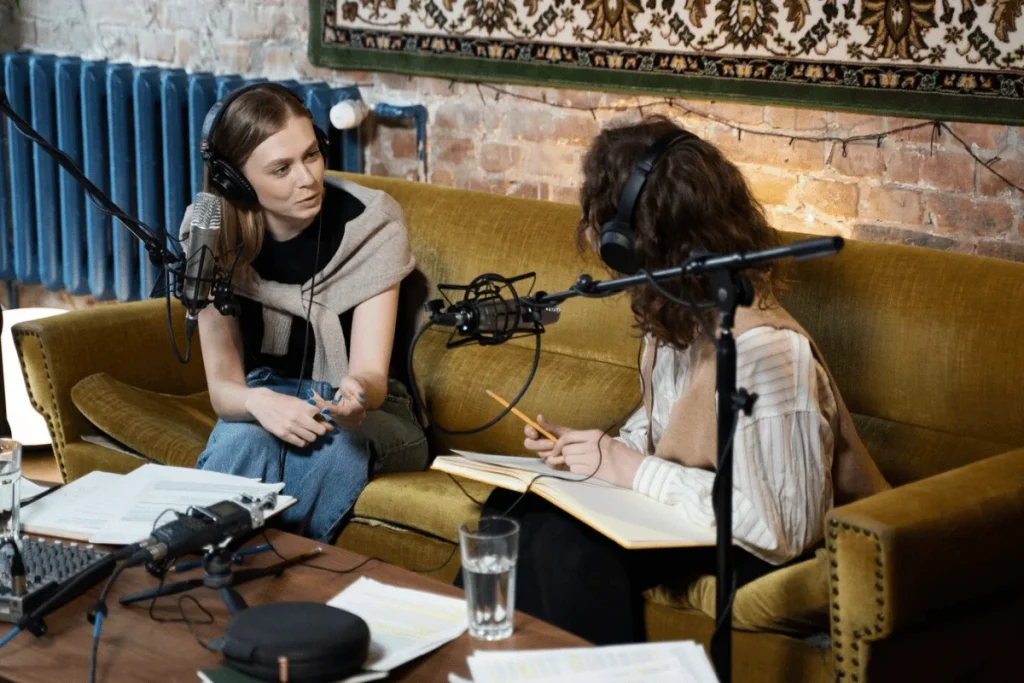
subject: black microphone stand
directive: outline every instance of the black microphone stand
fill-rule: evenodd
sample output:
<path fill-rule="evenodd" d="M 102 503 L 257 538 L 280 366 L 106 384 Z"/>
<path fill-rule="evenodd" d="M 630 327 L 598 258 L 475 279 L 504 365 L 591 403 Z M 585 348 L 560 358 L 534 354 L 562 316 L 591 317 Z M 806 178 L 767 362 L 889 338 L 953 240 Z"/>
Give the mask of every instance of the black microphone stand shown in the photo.
<path fill-rule="evenodd" d="M 600 298 L 655 281 L 681 280 L 690 275 L 706 275 L 718 316 L 719 336 L 717 341 L 716 378 L 718 427 L 717 432 L 718 465 L 713 486 L 712 497 L 716 520 L 716 626 L 711 642 L 711 658 L 720 683 L 732 683 L 732 603 L 735 581 L 732 535 L 733 462 L 733 434 L 740 410 L 749 415 L 758 396 L 736 387 L 736 344 L 733 332 L 736 311 L 739 306 L 751 306 L 755 291 L 744 270 L 783 258 L 806 259 L 836 254 L 845 244 L 841 237 L 802 240 L 788 245 L 755 252 L 702 256 L 691 259 L 682 266 L 606 281 L 594 281 L 586 275 L 580 277 L 572 289 L 552 294 L 542 292 L 522 299 L 522 305 L 535 308 L 549 307 L 574 297 Z"/>
<path fill-rule="evenodd" d="M 178 348 L 170 324 L 170 296 L 181 299 L 188 257 L 179 250 L 175 251 L 168 247 L 165 233 L 159 234 L 151 228 L 123 211 L 92 182 L 70 157 L 47 140 L 14 110 L 4 89 L 0 86 L 0 126 L 6 118 L 27 138 L 36 144 L 45 152 L 66 172 L 81 183 L 94 202 L 108 215 L 118 220 L 137 239 L 145 246 L 151 263 L 162 272 L 164 277 L 163 288 L 168 301 L 168 323 L 169 333 L 175 354 L 182 363 L 187 363 L 191 356 L 191 334 L 186 335 L 186 352 L 183 358 Z M 195 277 L 197 287 L 201 284 L 210 285 L 212 304 L 224 315 L 237 315 L 237 305 L 234 300 L 231 284 L 234 264 L 227 271 L 214 262 L 213 274 L 209 277 Z M 190 313 L 204 307 L 211 301 L 186 301 Z M 203 261 L 207 256 L 204 252 L 198 255 L 201 273 Z M 235 255 L 236 264 L 240 251 L 240 246 Z M 159 282 L 153 294 L 161 288 Z"/>
<path fill-rule="evenodd" d="M 6 117 L 27 138 L 38 145 L 62 168 L 80 182 L 106 213 L 118 219 L 130 233 L 144 245 L 153 265 L 159 268 L 182 263 L 184 258 L 168 249 L 161 238 L 150 228 L 141 222 L 129 216 L 104 194 L 84 173 L 67 154 L 56 148 L 13 109 L 4 89 L 0 86 L 0 125 Z"/>
<path fill-rule="evenodd" d="M 317 554 L 305 553 L 276 563 L 264 568 L 247 569 L 235 572 L 231 569 L 234 563 L 234 551 L 233 544 L 211 548 L 205 554 L 203 560 L 204 574 L 202 578 L 190 579 L 124 596 L 119 599 L 120 604 L 125 605 L 141 601 L 184 592 L 204 586 L 216 590 L 232 615 L 248 608 L 247 604 L 234 587 L 262 577 L 281 574 L 288 568 L 313 558 Z"/>

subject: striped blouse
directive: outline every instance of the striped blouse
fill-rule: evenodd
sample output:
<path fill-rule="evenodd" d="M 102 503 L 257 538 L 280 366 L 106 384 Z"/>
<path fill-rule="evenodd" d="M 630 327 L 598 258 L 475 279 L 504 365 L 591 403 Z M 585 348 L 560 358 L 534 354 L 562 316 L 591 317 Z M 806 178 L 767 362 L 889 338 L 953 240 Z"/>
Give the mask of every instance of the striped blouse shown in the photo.
<path fill-rule="evenodd" d="M 824 518 L 834 502 L 831 473 L 837 410 L 827 374 L 813 356 L 808 339 L 793 331 L 759 326 L 737 337 L 737 386 L 759 395 L 750 417 L 741 413 L 733 441 L 734 454 L 733 534 L 735 543 L 767 562 L 778 565 L 797 557 L 822 539 Z M 715 523 L 711 493 L 715 472 L 686 466 L 647 455 L 635 476 L 632 488 L 674 508 L 692 522 L 711 529 Z M 689 383 L 690 351 L 661 347 L 652 374 L 654 397 L 651 426 L 642 408 L 629 418 L 617 437 L 630 448 L 645 453 L 649 427 L 656 446 L 666 427 L 673 403 Z"/>

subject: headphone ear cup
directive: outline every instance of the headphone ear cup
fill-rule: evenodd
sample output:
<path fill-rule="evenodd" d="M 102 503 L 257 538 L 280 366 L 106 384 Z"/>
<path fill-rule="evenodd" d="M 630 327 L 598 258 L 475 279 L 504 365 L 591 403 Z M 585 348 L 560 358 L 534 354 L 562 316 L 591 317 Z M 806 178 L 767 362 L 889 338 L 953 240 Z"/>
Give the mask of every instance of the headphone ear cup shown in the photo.
<path fill-rule="evenodd" d="M 230 164 L 220 159 L 214 158 L 208 162 L 210 169 L 210 182 L 222 196 L 232 202 L 248 206 L 258 204 L 258 198 L 255 191 L 247 179 Z"/>
<path fill-rule="evenodd" d="M 601 260 L 615 271 L 628 275 L 634 274 L 638 269 L 636 262 L 634 234 L 629 225 L 616 218 L 602 225 L 599 245 Z"/>

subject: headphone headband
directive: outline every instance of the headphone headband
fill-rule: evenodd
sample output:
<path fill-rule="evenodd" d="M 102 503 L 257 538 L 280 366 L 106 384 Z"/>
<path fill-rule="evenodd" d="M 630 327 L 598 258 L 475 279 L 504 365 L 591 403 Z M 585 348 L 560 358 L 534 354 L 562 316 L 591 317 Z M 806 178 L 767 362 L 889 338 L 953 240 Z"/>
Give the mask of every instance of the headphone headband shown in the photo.
<path fill-rule="evenodd" d="M 636 165 L 633 172 L 628 179 L 621 194 L 617 215 L 618 220 L 632 225 L 634 218 L 636 202 L 645 186 L 650 173 L 670 147 L 676 142 L 689 137 L 693 137 L 691 133 L 682 130 L 672 132 L 663 136 L 650 145 Z"/>
<path fill-rule="evenodd" d="M 635 273 L 637 269 L 635 250 L 635 236 L 633 224 L 637 201 L 645 186 L 650 173 L 668 150 L 676 143 L 685 139 L 696 138 L 693 134 L 683 130 L 676 130 L 662 136 L 647 148 L 624 185 L 620 197 L 615 218 L 602 225 L 600 237 L 600 250 L 602 258 L 607 265 L 619 272 L 630 274 Z"/>
<path fill-rule="evenodd" d="M 205 117 L 201 131 L 200 151 L 204 160 L 210 159 L 213 155 L 210 143 L 210 138 L 224 114 L 233 102 L 246 92 L 268 85 L 268 83 L 261 81 L 244 85 L 229 92 L 220 100 L 213 105 Z M 295 93 L 289 89 L 282 86 L 284 90 L 305 108 L 305 102 Z"/>

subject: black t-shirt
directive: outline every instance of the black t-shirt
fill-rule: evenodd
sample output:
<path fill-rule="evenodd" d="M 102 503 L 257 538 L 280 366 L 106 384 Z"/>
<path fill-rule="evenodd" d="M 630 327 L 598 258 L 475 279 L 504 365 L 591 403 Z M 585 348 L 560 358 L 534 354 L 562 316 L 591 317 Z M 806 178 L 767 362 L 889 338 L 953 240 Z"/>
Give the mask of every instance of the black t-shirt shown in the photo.
<path fill-rule="evenodd" d="M 281 242 L 274 240 L 268 232 L 264 236 L 263 247 L 251 265 L 262 279 L 288 284 L 305 284 L 332 259 L 340 246 L 345 233 L 345 225 L 363 212 L 366 208 L 359 200 L 339 187 L 325 183 L 325 196 L 320 215 L 303 231 L 291 239 Z M 301 317 L 293 316 L 287 353 L 283 357 L 261 353 L 264 328 L 261 303 L 239 296 L 240 324 L 246 374 L 259 366 L 271 368 L 280 376 L 292 378 L 309 378 L 314 364 L 315 340 L 313 327 Z M 351 342 L 352 309 L 340 315 L 347 347 Z M 303 293 L 303 307 L 309 306 L 308 293 Z M 304 367 L 302 363 L 304 339 L 307 352 Z M 317 259 L 317 239 L 320 232 L 320 253 Z M 313 306 L 321 305 L 314 296 Z"/>

